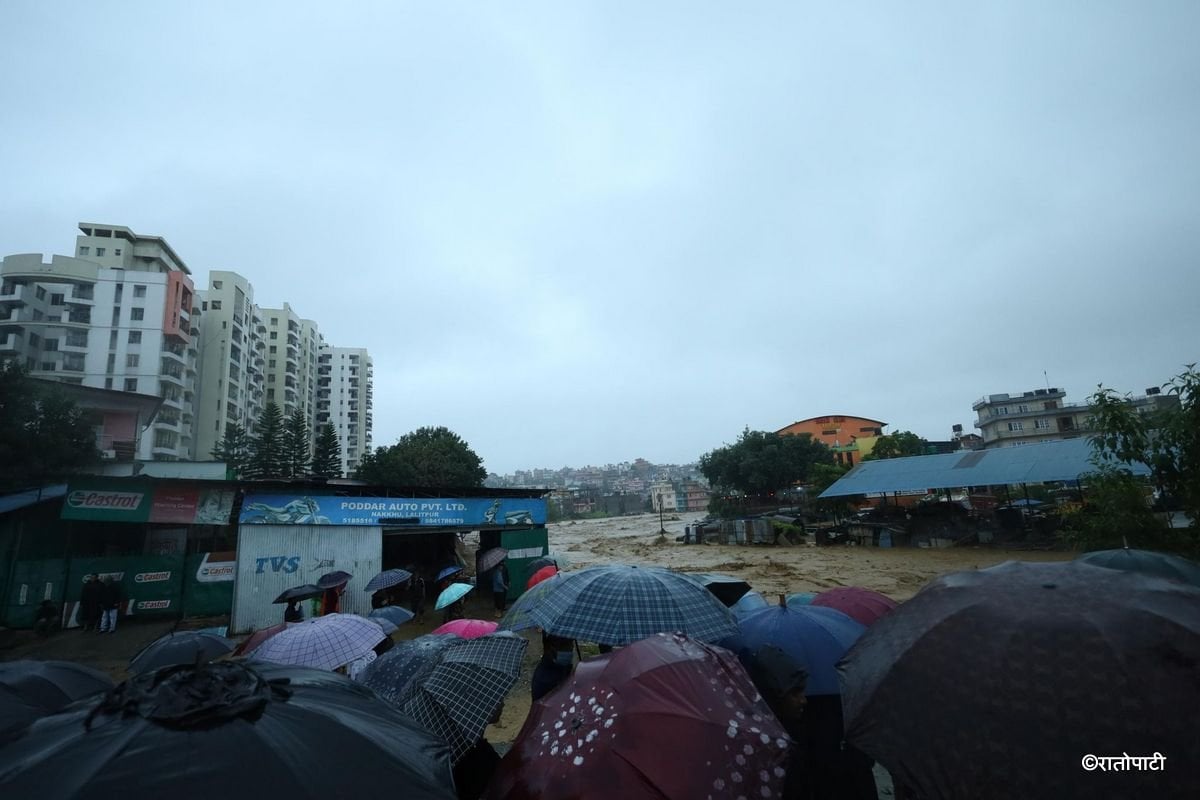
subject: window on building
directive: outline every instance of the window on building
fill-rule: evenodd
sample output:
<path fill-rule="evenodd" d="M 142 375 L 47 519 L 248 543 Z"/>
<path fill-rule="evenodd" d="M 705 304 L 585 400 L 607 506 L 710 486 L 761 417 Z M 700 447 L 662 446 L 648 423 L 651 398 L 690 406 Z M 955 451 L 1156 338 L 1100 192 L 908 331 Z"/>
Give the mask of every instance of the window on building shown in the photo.
<path fill-rule="evenodd" d="M 1018 432 L 1023 430 L 1023 423 L 1019 421 L 1016 421 L 1007 423 L 1009 432 Z"/>
<path fill-rule="evenodd" d="M 135 368 L 139 366 L 140 356 L 137 354 L 127 354 L 126 359 L 126 368 Z"/>
<path fill-rule="evenodd" d="M 1044 410 L 1052 410 L 1058 408 L 1057 401 L 1045 401 L 1044 404 Z"/>
<path fill-rule="evenodd" d="M 118 331 L 114 330 L 110 331 L 110 335 L 109 348 L 114 350 L 117 346 L 118 336 Z"/>
<path fill-rule="evenodd" d="M 272 340 L 277 340 L 277 332 L 275 331 L 271 331 L 268 337 Z"/>
<path fill-rule="evenodd" d="M 214 300 L 209 304 L 213 310 L 222 310 L 222 301 L 218 300 Z"/>
<path fill-rule="evenodd" d="M 29 346 L 37 346 L 41 343 L 41 338 L 38 334 L 30 332 L 28 339 Z"/>
<path fill-rule="evenodd" d="M 110 353 L 107 358 L 107 367 L 106 371 L 111 372 L 115 371 L 116 355 L 115 353 Z"/>
<path fill-rule="evenodd" d="M 277 346 L 273 345 L 272 345 L 270 346 L 269 347 L 269 354 L 276 354 L 277 352 Z"/>
<path fill-rule="evenodd" d="M 128 343 L 135 344 L 140 343 L 142 339 L 142 331 L 130 331 L 128 335 Z"/>
<path fill-rule="evenodd" d="M 124 380 L 124 391 L 131 392 L 136 392 L 138 387 L 138 382 L 136 378 L 128 378 Z"/>
<path fill-rule="evenodd" d="M 58 350 L 58 339 L 46 339 L 44 345 L 44 350 L 50 352 Z"/>
<path fill-rule="evenodd" d="M 54 306 L 60 306 L 64 304 L 64 293 L 55 293 L 51 294 L 51 298 L 50 303 Z"/>
<path fill-rule="evenodd" d="M 1047 419 L 1039 419 L 1035 421 L 1035 429 L 1042 430 L 1049 430 L 1052 426 L 1051 421 Z"/>
<path fill-rule="evenodd" d="M 35 295 L 36 299 L 40 300 L 44 300 L 47 293 L 44 287 L 38 286 L 35 291 Z"/>
<path fill-rule="evenodd" d="M 278 318 L 271 317 L 270 321 L 270 325 L 273 326 L 277 326 L 278 324 Z"/>
<path fill-rule="evenodd" d="M 998 408 L 999 414 L 1004 415 L 1010 414 L 1009 413 L 1009 408 L 1006 406 Z"/>
<path fill-rule="evenodd" d="M 104 388 L 111 390 L 113 387 L 113 379 L 110 377 L 105 379 L 104 384 Z"/>
<path fill-rule="evenodd" d="M 144 319 L 144 308 L 135 307 L 131 309 L 130 319 L 136 321 L 140 321 Z"/>
<path fill-rule="evenodd" d="M 276 361 L 275 359 L 271 359 L 268 363 L 269 368 L 275 369 L 276 365 Z"/>
<path fill-rule="evenodd" d="M 273 401 L 275 398 L 275 389 L 267 389 L 267 399 Z"/>
<path fill-rule="evenodd" d="M 95 254 L 96 256 L 100 257 L 104 256 L 106 252 L 106 248 L 102 247 L 96 247 Z"/>
<path fill-rule="evenodd" d="M 276 375 L 274 374 L 270 374 L 266 377 L 268 377 L 268 383 L 272 383 L 276 382 Z"/>
<path fill-rule="evenodd" d="M 85 256 L 90 254 L 90 246 L 81 246 L 78 248 L 80 256 Z"/>
<path fill-rule="evenodd" d="M 1027 404 L 1020 404 L 1018 407 L 1018 413 L 1025 413 L 1029 412 L 1030 408 Z"/>
<path fill-rule="evenodd" d="M 146 285 L 134 285 L 134 298 L 144 298 L 146 295 Z"/>
<path fill-rule="evenodd" d="M 122 249 L 120 248 L 115 248 L 114 251 L 114 255 L 117 256 L 121 256 L 122 254 Z"/>
<path fill-rule="evenodd" d="M 223 282 L 215 280 L 211 282 L 211 287 L 216 290 L 219 290 L 223 288 Z"/>

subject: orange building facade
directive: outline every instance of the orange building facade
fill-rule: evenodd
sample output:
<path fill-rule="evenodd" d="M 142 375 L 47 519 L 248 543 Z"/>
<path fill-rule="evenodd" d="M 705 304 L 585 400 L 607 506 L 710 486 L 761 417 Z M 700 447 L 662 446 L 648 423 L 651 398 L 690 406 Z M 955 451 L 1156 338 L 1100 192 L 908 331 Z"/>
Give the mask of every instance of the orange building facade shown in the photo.
<path fill-rule="evenodd" d="M 863 456 L 869 454 L 877 438 L 883 434 L 883 429 L 888 423 L 873 419 L 844 415 L 831 415 L 811 418 L 795 422 L 777 431 L 781 435 L 810 434 L 814 440 L 821 441 L 833 449 L 840 464 L 852 466 L 860 462 Z"/>

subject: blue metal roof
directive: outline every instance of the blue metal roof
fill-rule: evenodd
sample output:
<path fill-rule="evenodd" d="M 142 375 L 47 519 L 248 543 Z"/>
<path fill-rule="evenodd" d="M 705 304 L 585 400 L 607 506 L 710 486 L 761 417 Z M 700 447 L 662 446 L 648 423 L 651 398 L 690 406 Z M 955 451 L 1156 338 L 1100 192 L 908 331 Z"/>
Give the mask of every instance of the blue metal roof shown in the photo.
<path fill-rule="evenodd" d="M 0 515 L 31 505 L 64 496 L 67 490 L 67 484 L 59 484 L 7 495 L 0 496 Z"/>
<path fill-rule="evenodd" d="M 865 461 L 856 466 L 821 494 L 821 498 L 904 491 L 1076 480 L 1082 475 L 1096 470 L 1091 460 L 1093 452 L 1089 438 L 1077 439 L 945 454 Z M 1130 468 L 1135 475 L 1147 475 L 1150 471 L 1141 463 Z"/>

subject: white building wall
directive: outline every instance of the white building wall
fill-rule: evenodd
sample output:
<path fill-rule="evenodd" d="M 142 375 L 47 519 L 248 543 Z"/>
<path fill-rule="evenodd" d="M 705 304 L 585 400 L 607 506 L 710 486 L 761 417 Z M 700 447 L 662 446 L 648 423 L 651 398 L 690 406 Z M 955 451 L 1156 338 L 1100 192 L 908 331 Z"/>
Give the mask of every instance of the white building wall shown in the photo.
<path fill-rule="evenodd" d="M 322 350 L 317 425 L 323 425 L 326 421 L 333 425 L 341 447 L 343 476 L 352 475 L 372 441 L 373 413 L 373 365 L 366 348 L 326 347 Z"/>

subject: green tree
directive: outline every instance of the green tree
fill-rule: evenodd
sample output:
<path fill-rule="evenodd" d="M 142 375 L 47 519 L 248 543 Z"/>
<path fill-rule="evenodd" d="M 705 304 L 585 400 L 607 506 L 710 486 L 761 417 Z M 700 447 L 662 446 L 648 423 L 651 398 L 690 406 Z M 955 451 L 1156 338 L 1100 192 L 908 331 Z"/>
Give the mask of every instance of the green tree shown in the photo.
<path fill-rule="evenodd" d="M 421 427 L 403 436 L 393 445 L 376 449 L 364 455 L 354 476 L 358 479 L 381 485 L 436 487 L 477 487 L 482 485 L 487 473 L 480 458 L 461 437 L 445 427 Z"/>
<path fill-rule="evenodd" d="M 226 425 L 222 440 L 210 453 L 213 458 L 226 464 L 227 470 L 236 478 L 246 474 L 249 467 L 251 444 L 247 433 L 244 427 L 238 423 L 232 423 Z"/>
<path fill-rule="evenodd" d="M 1163 520 L 1153 514 L 1147 500 L 1148 485 L 1145 480 L 1134 476 L 1125 468 L 1106 464 L 1085 476 L 1084 506 L 1065 515 L 1059 537 L 1070 546 L 1083 550 L 1114 549 L 1126 546 L 1144 549 L 1187 549 L 1184 532 L 1171 530 Z"/>
<path fill-rule="evenodd" d="M 878 437 L 871 451 L 863 460 L 871 460 L 923 455 L 927 453 L 928 441 L 909 431 L 902 431 Z"/>
<path fill-rule="evenodd" d="M 325 423 L 319 430 L 315 447 L 312 465 L 312 474 L 319 477 L 330 478 L 342 478 L 341 459 L 341 445 L 332 423 Z"/>
<path fill-rule="evenodd" d="M 247 472 L 247 477 L 262 479 L 284 477 L 283 426 L 283 416 L 280 408 L 275 402 L 269 402 L 260 414 L 256 427 L 257 434 L 251 439 L 250 457 Z"/>
<path fill-rule="evenodd" d="M 846 514 L 851 508 L 850 497 L 838 497 L 823 499 L 818 499 L 820 494 L 826 490 L 849 471 L 848 467 L 836 464 L 819 463 L 811 466 L 808 481 L 806 485 L 807 495 L 814 508 L 836 515 Z"/>
<path fill-rule="evenodd" d="M 301 410 L 297 409 L 285 420 L 282 439 L 282 451 L 283 473 L 285 477 L 304 477 L 309 474 L 312 461 L 312 452 L 310 444 L 310 430 L 305 416 Z"/>
<path fill-rule="evenodd" d="M 37 485 L 67 476 L 99 460 L 92 415 L 78 407 L 56 386 L 31 380 L 21 366 L 15 362 L 0 363 L 0 485 L 9 488 Z"/>
<path fill-rule="evenodd" d="M 811 467 L 816 464 L 833 464 L 833 452 L 825 445 L 807 434 L 787 435 L 750 430 L 746 427 L 736 443 L 712 450 L 699 458 L 699 468 L 716 491 L 735 491 L 750 495 L 762 495 L 789 488 L 798 482 L 806 481 Z"/>

